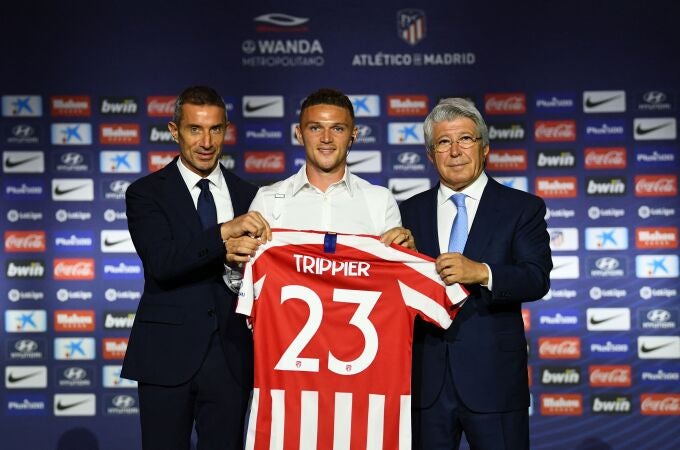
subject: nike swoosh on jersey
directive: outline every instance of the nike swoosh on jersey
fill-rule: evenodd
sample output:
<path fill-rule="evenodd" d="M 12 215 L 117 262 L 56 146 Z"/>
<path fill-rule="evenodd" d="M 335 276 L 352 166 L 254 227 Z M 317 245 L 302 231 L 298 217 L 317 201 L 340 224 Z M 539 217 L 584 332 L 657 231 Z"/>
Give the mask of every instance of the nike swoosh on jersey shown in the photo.
<path fill-rule="evenodd" d="M 641 352 L 646 353 L 652 352 L 668 346 L 672 344 L 672 342 L 670 342 L 652 347 L 648 347 L 643 343 L 640 349 Z"/>
<path fill-rule="evenodd" d="M 64 189 L 59 186 L 55 187 L 54 194 L 57 195 L 64 195 L 69 193 L 80 189 L 87 186 L 87 185 L 84 184 L 82 185 L 66 189 Z"/>
<path fill-rule="evenodd" d="M 42 372 L 35 372 L 33 373 L 28 374 L 21 376 L 14 376 L 14 374 L 10 373 L 7 379 L 9 383 L 16 383 L 21 381 L 35 376 L 41 373 Z"/>
<path fill-rule="evenodd" d="M 278 103 L 278 100 L 274 100 L 276 101 L 273 101 L 257 105 L 253 105 L 250 103 L 246 103 L 245 106 L 245 111 L 248 112 L 254 112 L 265 108 L 274 105 Z"/>
<path fill-rule="evenodd" d="M 617 315 L 605 318 L 599 319 L 597 319 L 593 317 L 590 318 L 590 323 L 593 325 L 598 325 L 608 321 L 612 320 L 621 316 L 620 314 Z"/>
<path fill-rule="evenodd" d="M 32 161 L 40 158 L 40 156 L 35 156 L 33 157 L 21 160 L 14 160 L 14 161 L 9 158 L 8 157 L 5 161 L 5 166 L 8 168 L 12 168 Z"/>
<path fill-rule="evenodd" d="M 68 404 L 63 404 L 60 399 L 57 404 L 56 409 L 61 411 L 69 409 L 80 405 L 86 403 L 90 401 L 89 399 L 85 399 L 87 400 L 83 400 L 76 402 Z"/>
<path fill-rule="evenodd" d="M 635 128 L 635 133 L 639 135 L 644 135 L 653 132 L 670 125 L 672 123 L 669 123 L 671 122 L 659 125 L 649 128 L 643 128 L 639 125 Z"/>
<path fill-rule="evenodd" d="M 612 97 L 596 101 L 594 101 L 590 98 L 586 98 L 585 106 L 589 108 L 593 108 L 610 102 L 620 97 L 620 95 L 617 95 Z"/>

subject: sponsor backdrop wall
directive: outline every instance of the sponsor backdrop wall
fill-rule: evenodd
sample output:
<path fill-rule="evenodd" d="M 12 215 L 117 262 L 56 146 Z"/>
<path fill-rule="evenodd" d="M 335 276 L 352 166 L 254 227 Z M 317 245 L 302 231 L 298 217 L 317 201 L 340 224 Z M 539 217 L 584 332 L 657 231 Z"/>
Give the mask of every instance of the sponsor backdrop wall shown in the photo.
<path fill-rule="evenodd" d="M 405 199 L 437 182 L 423 149 L 423 116 L 444 96 L 464 96 L 473 100 L 488 120 L 492 141 L 487 172 L 507 185 L 538 194 L 546 200 L 554 262 L 551 291 L 544 300 L 524 306 L 532 382 L 531 433 L 533 448 L 667 449 L 680 447 L 677 428 L 680 411 L 680 353 L 678 289 L 678 120 L 680 48 L 672 1 L 622 2 L 428 2 L 383 0 L 378 2 L 196 3 L 115 2 L 37 7 L 28 2 L 3 7 L 0 42 L 2 114 L 0 118 L 2 254 L 0 281 L 0 358 L 4 378 L 0 386 L 0 448 L 9 449 L 81 448 L 86 449 L 139 449 L 138 400 L 134 384 L 118 376 L 129 330 L 142 289 L 142 269 L 127 232 L 123 193 L 131 181 L 166 164 L 177 152 L 166 128 L 175 95 L 188 84 L 207 83 L 225 95 L 231 121 L 222 163 L 259 185 L 284 178 L 299 169 L 305 155 L 291 133 L 302 97 L 317 87 L 334 86 L 351 95 L 361 135 L 349 156 L 351 170 L 371 181 L 391 187 L 397 199 Z"/>

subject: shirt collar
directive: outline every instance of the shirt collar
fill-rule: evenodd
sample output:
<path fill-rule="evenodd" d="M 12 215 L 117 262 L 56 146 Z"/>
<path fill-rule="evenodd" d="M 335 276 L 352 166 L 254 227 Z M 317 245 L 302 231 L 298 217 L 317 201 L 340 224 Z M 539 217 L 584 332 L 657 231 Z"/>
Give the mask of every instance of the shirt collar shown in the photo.
<path fill-rule="evenodd" d="M 294 177 L 293 182 L 293 190 L 292 195 L 294 196 L 302 189 L 307 186 L 311 188 L 316 189 L 309 181 L 306 172 L 306 162 L 300 169 Z M 346 166 L 344 174 L 342 179 L 330 185 L 333 186 L 343 184 L 345 185 L 350 196 L 352 198 L 354 188 L 353 183 L 353 179 L 350 174 L 349 167 Z"/>
<path fill-rule="evenodd" d="M 185 183 L 190 190 L 194 188 L 196 185 L 203 177 L 195 173 L 187 168 L 182 161 L 181 158 L 178 158 L 177 165 L 181 175 Z M 221 188 L 223 178 L 221 173 L 219 161 L 214 169 L 206 178 L 219 189 Z"/>
<path fill-rule="evenodd" d="M 488 177 L 485 172 L 482 172 L 474 182 L 461 191 L 455 191 L 441 183 L 440 184 L 438 196 L 438 204 L 440 205 L 448 201 L 453 194 L 460 192 L 473 199 L 477 202 L 479 202 L 485 187 L 488 181 Z"/>

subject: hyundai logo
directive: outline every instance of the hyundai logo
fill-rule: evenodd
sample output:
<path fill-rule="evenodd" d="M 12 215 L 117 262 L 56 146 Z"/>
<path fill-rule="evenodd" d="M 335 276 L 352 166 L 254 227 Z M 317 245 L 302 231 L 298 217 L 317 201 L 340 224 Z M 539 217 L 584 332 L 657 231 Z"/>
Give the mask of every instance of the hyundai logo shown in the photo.
<path fill-rule="evenodd" d="M 608 257 L 603 257 L 596 260 L 595 265 L 598 269 L 606 271 L 610 270 L 614 270 L 618 268 L 620 264 L 616 258 Z"/>
<path fill-rule="evenodd" d="M 671 316 L 670 312 L 666 310 L 660 309 L 655 309 L 648 312 L 646 316 L 648 320 L 658 323 L 662 322 L 666 322 L 670 320 Z"/>
<path fill-rule="evenodd" d="M 111 403 L 116 407 L 121 409 L 130 408 L 135 405 L 135 399 L 128 395 L 118 395 L 113 398 Z"/>
<path fill-rule="evenodd" d="M 117 180 L 110 183 L 109 187 L 112 192 L 121 193 L 125 193 L 130 184 L 130 182 L 125 180 Z"/>
<path fill-rule="evenodd" d="M 84 369 L 77 367 L 70 367 L 65 369 L 63 373 L 64 377 L 72 381 L 82 380 L 86 378 L 86 372 Z"/>
<path fill-rule="evenodd" d="M 25 340 L 20 340 L 16 342 L 14 346 L 16 350 L 22 353 L 28 353 L 35 352 L 38 348 L 37 342 L 29 339 L 23 339 Z"/>

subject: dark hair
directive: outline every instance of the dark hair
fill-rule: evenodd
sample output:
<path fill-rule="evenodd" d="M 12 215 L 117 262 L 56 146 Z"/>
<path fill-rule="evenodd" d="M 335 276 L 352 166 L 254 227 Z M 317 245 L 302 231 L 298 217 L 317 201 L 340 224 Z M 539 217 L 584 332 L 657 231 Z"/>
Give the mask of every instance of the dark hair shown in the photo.
<path fill-rule="evenodd" d="M 354 126 L 355 118 L 353 105 L 347 96 L 338 90 L 330 88 L 321 88 L 307 96 L 303 102 L 300 109 L 299 120 L 301 124 L 303 114 L 306 109 L 312 106 L 321 104 L 326 105 L 334 105 L 345 109 L 350 113 L 352 127 Z"/>
<path fill-rule="evenodd" d="M 175 106 L 173 118 L 173 122 L 178 125 L 181 119 L 182 113 L 181 109 L 184 104 L 216 106 L 222 108 L 225 112 L 225 121 L 227 120 L 226 107 L 223 99 L 213 88 L 205 86 L 191 86 L 182 91 L 175 101 Z"/>

